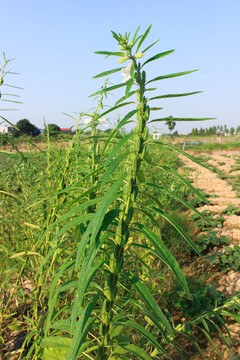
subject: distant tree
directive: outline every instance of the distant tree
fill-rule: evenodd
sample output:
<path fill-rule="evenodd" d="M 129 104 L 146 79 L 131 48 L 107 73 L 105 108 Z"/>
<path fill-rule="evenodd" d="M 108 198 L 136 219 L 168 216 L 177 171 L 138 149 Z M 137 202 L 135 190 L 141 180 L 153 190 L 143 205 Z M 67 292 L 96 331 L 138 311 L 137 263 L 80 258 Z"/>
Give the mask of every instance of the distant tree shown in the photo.
<path fill-rule="evenodd" d="M 230 130 L 230 135 L 233 136 L 235 132 L 235 131 L 234 127 L 231 127 Z"/>
<path fill-rule="evenodd" d="M 13 136 L 17 137 L 25 134 L 26 135 L 36 136 L 40 134 L 40 130 L 34 125 L 30 123 L 30 121 L 26 119 L 21 119 L 23 120 L 18 121 L 16 125 L 19 130 L 19 131 L 14 129 L 13 134 Z"/>
<path fill-rule="evenodd" d="M 200 136 L 204 136 L 205 134 L 205 129 L 201 128 L 200 129 L 198 133 Z"/>
<path fill-rule="evenodd" d="M 192 137 L 193 136 L 197 136 L 198 134 L 198 129 L 197 128 L 193 128 L 191 132 Z"/>
<path fill-rule="evenodd" d="M 227 135 L 229 132 L 229 131 L 226 124 L 224 126 L 224 131 Z"/>
<path fill-rule="evenodd" d="M 209 135 L 215 135 L 215 133 L 213 127 L 210 127 L 209 130 Z"/>
<path fill-rule="evenodd" d="M 239 134 L 240 132 L 240 127 L 239 125 L 236 129 L 236 134 Z"/>
<path fill-rule="evenodd" d="M 179 136 L 179 134 L 177 130 L 176 130 L 173 132 L 173 136 Z"/>
<path fill-rule="evenodd" d="M 46 125 L 44 132 L 46 135 L 47 131 L 49 131 L 49 135 L 52 136 L 61 131 L 59 126 L 55 124 L 50 124 Z"/>
<path fill-rule="evenodd" d="M 109 128 L 105 130 L 102 131 L 105 133 L 110 134 L 111 133 L 113 129 Z"/>
<path fill-rule="evenodd" d="M 216 125 L 215 127 L 214 125 L 212 129 L 214 130 L 212 130 L 214 135 L 216 135 L 217 129 Z"/>
<path fill-rule="evenodd" d="M 170 116 L 167 118 L 166 119 L 165 125 L 167 125 L 169 130 L 171 136 L 171 132 L 174 128 L 176 124 L 176 122 L 175 122 L 173 117 L 171 116 Z"/>

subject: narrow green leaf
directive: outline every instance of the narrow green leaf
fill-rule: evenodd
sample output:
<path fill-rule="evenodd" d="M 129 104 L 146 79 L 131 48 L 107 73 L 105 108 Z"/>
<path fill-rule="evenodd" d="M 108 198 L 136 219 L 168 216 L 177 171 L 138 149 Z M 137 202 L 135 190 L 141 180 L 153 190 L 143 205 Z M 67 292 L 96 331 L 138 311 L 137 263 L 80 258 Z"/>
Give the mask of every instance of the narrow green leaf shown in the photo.
<path fill-rule="evenodd" d="M 75 300 L 74 305 L 71 317 L 72 317 L 71 327 L 71 331 L 73 331 L 74 325 L 74 323 L 76 319 L 78 309 L 82 306 L 84 296 L 92 280 L 98 271 L 102 266 L 104 264 L 104 260 L 96 264 L 92 267 L 91 267 L 98 250 L 103 243 L 108 237 L 108 235 L 105 235 L 104 239 L 100 242 L 98 242 L 94 248 L 89 251 L 90 255 L 88 253 L 88 259 L 84 260 L 83 266 L 80 274 L 78 288 L 76 302 Z"/>
<path fill-rule="evenodd" d="M 204 164 L 203 164 L 195 157 L 189 154 L 183 150 L 175 146 L 168 143 L 164 143 L 159 141 L 155 141 L 150 143 L 149 144 L 149 145 L 153 145 L 154 144 L 163 147 L 165 147 L 178 153 L 183 155 L 184 156 L 188 158 L 199 165 L 207 169 L 209 168 Z"/>
<path fill-rule="evenodd" d="M 57 193 L 59 194 L 56 195 L 71 191 L 72 190 L 76 190 L 77 187 L 81 186 L 84 182 L 86 180 L 103 169 L 103 168 L 101 165 L 99 168 L 92 171 L 85 176 L 82 177 L 77 183 L 73 184 L 68 187 L 64 189 Z M 83 164 L 85 164 L 84 162 Z"/>
<path fill-rule="evenodd" d="M 60 336 L 50 336 L 42 339 L 41 346 L 45 348 L 46 347 L 53 348 L 51 349 L 56 349 L 60 351 L 69 351 L 72 341 L 72 339 L 66 337 Z"/>
<path fill-rule="evenodd" d="M 101 117 L 102 117 L 111 112 L 114 111 L 119 108 L 130 104 L 134 104 L 134 102 L 128 102 L 120 104 L 114 106 L 97 117 L 94 119 L 97 120 Z"/>
<path fill-rule="evenodd" d="M 200 93 L 203 91 L 197 91 L 195 92 L 186 93 L 178 94 L 169 94 L 157 96 L 149 99 L 149 101 L 152 100 L 160 99 L 165 98 L 172 98 L 179 97 L 188 96 Z"/>
<path fill-rule="evenodd" d="M 148 35 L 151 29 L 152 25 L 150 25 L 142 36 L 140 41 L 139 42 L 138 47 L 137 45 L 136 53 L 137 53 L 141 46 L 144 41 Z"/>
<path fill-rule="evenodd" d="M 35 278 L 37 278 L 42 270 L 42 269 L 47 262 L 56 251 L 57 250 L 67 242 L 69 240 L 65 240 L 61 242 L 60 242 L 54 247 L 50 250 L 44 259 L 39 266 L 39 267 L 35 275 Z M 73 256 L 75 251 L 76 253 L 76 249 L 75 249 L 72 254 Z"/>
<path fill-rule="evenodd" d="M 131 89 L 132 86 L 134 82 L 134 79 L 132 78 L 128 80 L 127 83 L 125 94 L 126 99 L 127 98 Z"/>
<path fill-rule="evenodd" d="M 147 330 L 143 327 L 137 323 L 133 321 L 128 320 L 124 320 L 126 321 L 122 322 L 123 325 L 126 325 L 134 329 L 139 333 L 141 334 L 155 346 L 160 352 L 166 356 L 171 359 L 171 358 L 163 348 L 161 345 L 153 335 Z"/>
<path fill-rule="evenodd" d="M 152 360 L 152 357 L 147 354 L 143 349 L 133 344 L 127 344 L 125 345 L 119 345 L 125 350 L 126 350 L 132 354 L 139 357 L 140 359 L 145 360 Z"/>
<path fill-rule="evenodd" d="M 96 317 L 90 317 L 98 299 L 98 295 L 96 295 L 93 299 L 93 301 L 87 304 L 87 305 L 82 312 L 78 321 L 70 350 L 68 353 L 66 360 L 71 360 L 75 359 L 80 356 L 81 353 L 80 348 L 84 341 L 93 324 L 96 319 Z"/>
<path fill-rule="evenodd" d="M 126 273 L 126 275 L 130 281 L 137 291 L 144 302 L 153 313 L 159 320 L 169 333 L 173 335 L 173 331 L 167 319 L 159 307 L 156 301 L 153 297 L 152 295 L 145 285 L 136 277 L 128 273 Z"/>
<path fill-rule="evenodd" d="M 201 255 L 198 250 L 194 243 L 182 229 L 175 221 L 162 210 L 154 207 L 148 209 L 153 210 L 154 210 L 161 214 L 161 216 L 171 224 L 182 236 L 191 246 L 200 257 L 201 257 Z"/>
<path fill-rule="evenodd" d="M 128 135 L 124 136 L 114 148 L 113 150 L 108 157 L 105 164 L 104 163 L 104 167 L 107 167 L 111 161 L 116 155 L 120 150 L 123 145 L 135 134 L 133 133 L 129 133 Z"/>
<path fill-rule="evenodd" d="M 4 86 L 8 86 L 9 87 L 18 89 L 23 90 L 25 89 L 17 86 L 15 86 L 8 84 L 4 83 Z"/>
<path fill-rule="evenodd" d="M 51 241 L 52 242 L 54 243 L 57 239 L 63 235 L 70 229 L 75 226 L 80 224 L 84 222 L 90 221 L 93 216 L 93 214 L 85 214 L 71 220 L 61 228 L 59 232 L 55 235 Z M 46 234 L 49 230 L 50 227 L 45 231 L 40 241 L 41 244 Z M 55 223 L 49 226 L 51 226 L 56 224 Z"/>
<path fill-rule="evenodd" d="M 167 343 L 170 343 L 171 341 L 167 333 L 166 332 L 165 328 L 163 328 L 163 325 L 157 318 L 153 313 L 153 312 L 148 309 L 147 307 L 143 306 L 143 304 L 136 300 L 130 298 L 131 299 L 128 299 L 129 304 L 130 304 L 136 308 L 141 314 L 147 317 L 154 323 L 161 333 Z M 142 246 L 144 245 L 134 244 L 137 246 L 139 245 L 139 247 L 144 249 L 148 247 Z M 150 248 L 147 249 L 152 252 L 156 255 L 156 252 Z"/>
<path fill-rule="evenodd" d="M 133 42 L 134 43 L 137 38 L 137 35 L 140 28 L 140 25 L 139 25 L 133 37 L 132 43 Z"/>
<path fill-rule="evenodd" d="M 214 343 L 210 335 L 209 334 L 209 330 L 206 322 L 203 318 L 202 322 L 205 328 L 205 331 L 204 329 L 199 327 L 200 329 L 206 337 L 211 344 L 215 350 L 220 356 L 223 360 L 224 358 L 222 354 L 221 354 L 219 350 Z"/>
<path fill-rule="evenodd" d="M 142 65 L 142 67 L 148 63 L 150 62 L 166 56 L 174 52 L 176 50 L 172 49 L 174 50 L 170 50 L 165 52 L 159 53 L 154 56 L 150 58 L 145 62 Z"/>
<path fill-rule="evenodd" d="M 116 56 L 121 57 L 125 56 L 125 53 L 123 52 L 117 52 L 101 51 L 97 51 L 93 53 L 103 55 L 109 56 L 113 55 Z"/>
<path fill-rule="evenodd" d="M 122 83 L 120 84 L 119 84 L 106 88 L 103 89 L 98 91 L 98 92 L 95 93 L 90 95 L 89 97 L 91 97 L 106 93 L 110 91 L 114 90 L 118 88 L 123 87 L 127 85 L 127 83 Z"/>
<path fill-rule="evenodd" d="M 95 238 L 102 224 L 104 217 L 109 206 L 118 196 L 119 189 L 125 178 L 125 174 L 115 182 L 108 191 L 104 198 L 100 204 L 96 212 L 90 222 L 83 236 L 79 245 L 77 257 L 76 266 L 78 267 L 81 258 L 87 242 L 88 242 L 90 234 L 91 234 L 91 239 Z"/>
<path fill-rule="evenodd" d="M 106 143 L 102 150 L 101 159 L 107 148 L 111 140 L 116 134 L 120 128 L 127 124 L 129 119 L 134 115 L 136 114 L 137 110 L 132 110 L 119 122 L 116 128 L 111 134 L 106 142 Z"/>
<path fill-rule="evenodd" d="M 69 280 L 64 283 L 62 284 L 61 285 L 57 290 L 56 288 L 56 291 L 61 292 L 66 291 L 73 288 L 77 288 L 78 284 L 78 281 L 76 280 Z"/>
<path fill-rule="evenodd" d="M 200 217 L 205 221 L 211 225 L 213 225 L 211 221 L 204 217 L 201 212 L 200 212 L 195 208 L 191 205 L 191 203 L 186 201 L 173 192 L 169 191 L 166 189 L 156 184 L 151 183 L 147 183 L 146 185 L 152 187 L 152 188 L 156 188 L 160 190 L 162 192 L 164 192 L 170 196 L 168 197 L 170 197 L 180 202 L 193 211 Z M 204 203 L 209 204 L 209 202 L 206 198 Z"/>
<path fill-rule="evenodd" d="M 181 72 L 171 74 L 160 76 L 157 77 L 147 82 L 146 85 L 152 82 L 165 79 L 176 77 L 189 74 L 193 72 L 199 71 L 198 70 L 197 68 L 196 70 Z"/>
<path fill-rule="evenodd" d="M 135 91 L 129 92 L 127 96 L 126 95 L 120 98 L 115 104 L 116 105 L 127 99 L 136 93 L 137 93 L 136 89 Z"/>
<path fill-rule="evenodd" d="M 139 207 L 134 207 L 134 209 L 137 209 L 135 210 L 140 211 L 147 215 L 152 223 L 153 226 L 159 228 L 159 225 L 152 214 L 150 212 L 146 211 L 146 209 Z"/>
<path fill-rule="evenodd" d="M 50 326 L 50 328 L 55 329 L 66 332 L 68 332 L 69 334 L 70 330 L 70 320 L 59 320 L 55 322 Z"/>
<path fill-rule="evenodd" d="M 151 107 L 150 110 L 153 111 L 158 111 L 163 109 L 163 107 Z M 150 120 L 150 122 L 151 122 L 151 121 Z"/>
<path fill-rule="evenodd" d="M 1 190 L 0 189 L 0 194 L 3 194 L 11 197 L 18 198 L 17 196 L 8 192 Z M 2 150 L 1 152 L 3 152 Z"/>
<path fill-rule="evenodd" d="M 190 294 L 186 279 L 185 278 L 175 258 L 172 254 L 164 244 L 161 238 L 158 236 L 145 226 L 141 224 L 137 223 L 134 224 L 140 229 L 140 230 L 148 239 L 154 247 L 159 256 L 169 268 L 173 273 L 182 287 L 186 292 L 190 299 Z"/>
<path fill-rule="evenodd" d="M 167 166 L 163 165 L 159 165 L 156 167 L 164 170 L 178 178 L 183 182 L 184 182 L 186 186 L 192 190 L 199 198 L 205 202 L 206 202 L 206 200 L 201 191 L 200 191 L 193 186 L 186 178 L 182 176 L 176 171 Z"/>
<path fill-rule="evenodd" d="M 44 331 L 45 335 L 47 335 L 52 321 L 52 318 L 55 306 L 58 298 L 59 292 L 56 292 L 55 290 L 58 282 L 63 273 L 72 268 L 75 264 L 75 260 L 69 260 L 72 256 L 68 256 L 67 260 L 65 262 L 59 269 L 53 278 L 52 281 L 50 288 L 49 294 L 48 305 L 48 312 L 47 317 L 44 324 Z"/>
<path fill-rule="evenodd" d="M 23 104 L 23 102 L 12 100 L 5 99 L 1 99 L 1 101 L 8 102 L 16 103 L 19 104 Z"/>
<path fill-rule="evenodd" d="M 93 78 L 98 78 L 106 76 L 111 74 L 114 73 L 118 72 L 122 70 L 122 66 L 121 68 L 118 68 L 103 72 L 99 74 L 94 76 Z"/>
<path fill-rule="evenodd" d="M 12 94 L 7 94 L 3 93 L 1 95 L 3 96 L 7 96 L 20 97 L 20 95 Z"/>
<path fill-rule="evenodd" d="M 173 121 L 200 121 L 213 120 L 216 118 L 173 118 Z M 150 121 L 149 122 L 149 123 L 163 121 L 167 121 L 168 118 L 157 118 L 159 119 L 154 119 Z"/>
<path fill-rule="evenodd" d="M 157 40 L 146 48 L 141 52 L 144 53 L 147 51 L 158 42 L 161 40 L 159 39 Z"/>

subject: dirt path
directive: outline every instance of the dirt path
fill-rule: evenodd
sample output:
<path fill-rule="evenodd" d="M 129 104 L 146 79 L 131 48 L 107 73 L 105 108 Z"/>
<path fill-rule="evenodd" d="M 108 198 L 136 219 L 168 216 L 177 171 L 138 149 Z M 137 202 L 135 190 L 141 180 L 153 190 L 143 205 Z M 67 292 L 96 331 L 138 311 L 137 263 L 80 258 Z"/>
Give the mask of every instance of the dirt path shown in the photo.
<path fill-rule="evenodd" d="M 218 177 L 218 174 L 201 166 L 182 156 L 181 159 L 186 167 L 193 169 L 193 171 L 190 175 L 193 181 L 194 186 L 204 192 L 211 195 L 215 195 L 215 197 L 210 199 L 210 204 L 198 208 L 199 211 L 208 210 L 212 211 L 214 215 L 220 215 L 225 219 L 223 228 L 219 230 L 220 234 L 218 235 L 224 235 L 229 237 L 236 244 L 240 245 L 240 217 L 236 215 L 223 215 L 222 211 L 226 209 L 229 204 L 237 208 L 240 207 L 240 199 L 239 195 L 227 181 Z M 226 154 L 219 154 L 219 152 L 216 154 L 206 155 L 209 159 L 205 165 L 211 164 L 224 175 L 238 176 L 240 172 L 239 170 L 235 171 L 230 171 L 237 167 L 236 161 L 240 156 L 231 154 L 230 157 L 226 157 Z"/>
<path fill-rule="evenodd" d="M 209 170 L 193 162 L 188 158 L 181 156 L 181 160 L 186 168 L 190 171 L 188 177 L 192 179 L 192 184 L 203 192 L 215 196 L 209 198 L 210 204 L 199 207 L 198 211 L 210 210 L 214 216 L 220 216 L 224 218 L 223 227 L 218 229 L 213 229 L 218 232 L 219 237 L 225 235 L 232 241 L 231 248 L 236 244 L 240 246 L 240 215 L 223 215 L 222 211 L 231 205 L 235 208 L 240 208 L 240 192 L 236 191 L 236 187 L 229 184 L 229 176 L 233 184 L 238 182 L 240 171 L 240 152 L 218 152 L 210 155 L 205 154 L 199 158 L 205 159 L 204 164 L 213 166 L 218 173 Z M 217 278 L 216 283 L 213 284 L 217 290 L 222 291 L 229 296 L 233 296 L 240 291 L 240 271 L 235 271 L 231 270 L 226 273 L 222 273 Z M 233 350 L 234 350 L 235 359 L 240 359 L 240 325 L 234 322 L 228 325 L 232 337 L 237 343 Z M 229 356 L 229 353 L 225 345 L 224 345 L 216 338 L 216 343 L 225 359 L 234 359 Z"/>

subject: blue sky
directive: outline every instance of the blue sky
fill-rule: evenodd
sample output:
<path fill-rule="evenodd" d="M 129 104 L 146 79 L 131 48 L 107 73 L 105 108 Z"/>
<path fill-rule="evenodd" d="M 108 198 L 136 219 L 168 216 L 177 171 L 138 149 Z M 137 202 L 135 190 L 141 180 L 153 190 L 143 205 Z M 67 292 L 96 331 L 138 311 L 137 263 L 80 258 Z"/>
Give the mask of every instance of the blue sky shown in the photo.
<path fill-rule="evenodd" d="M 54 0 L 8 0 L 1 4 L 1 33 L 0 52 L 5 52 L 7 58 L 15 58 L 10 67 L 20 75 L 9 75 L 5 82 L 25 88 L 14 93 L 20 94 L 23 104 L 18 106 L 19 111 L 0 113 L 14 123 L 23 118 L 27 118 L 38 127 L 43 127 L 43 118 L 48 123 L 55 123 L 62 127 L 74 126 L 74 121 L 62 113 L 74 115 L 74 112 L 86 112 L 98 105 L 89 95 L 99 90 L 103 83 L 103 79 L 92 79 L 93 76 L 106 70 L 119 67 L 117 56 L 106 58 L 93 52 L 100 50 L 118 51 L 118 46 L 111 34 L 111 30 L 122 33 L 130 30 L 133 34 L 137 27 L 141 24 L 140 34 L 152 23 L 152 30 L 145 44 L 146 46 L 156 40 L 161 39 L 150 51 L 145 54 L 145 59 L 159 52 L 175 49 L 175 52 L 146 66 L 147 77 L 150 78 L 165 74 L 188 70 L 199 69 L 199 71 L 189 75 L 155 83 L 158 87 L 156 94 L 203 91 L 203 93 L 183 98 L 167 99 L 157 102 L 153 105 L 165 107 L 153 117 L 175 116 L 180 117 L 213 117 L 218 119 L 206 122 L 192 123 L 178 123 L 176 127 L 177 131 L 189 131 L 194 127 L 207 127 L 219 124 L 237 127 L 240 123 L 239 95 L 240 91 L 240 48 L 239 44 L 240 26 L 239 16 L 240 12 L 240 0 L 203 0 L 199 1 L 181 0 L 147 0 L 114 2 L 109 0 L 96 1 L 68 0 L 70 1 Z M 120 90 L 107 97 L 105 105 L 112 105 L 123 94 Z M 111 124 L 127 112 L 127 108 L 112 113 L 110 120 Z M 111 83 L 116 84 L 122 81 L 121 74 L 117 73 L 109 79 Z M 156 128 L 165 132 L 167 127 L 162 123 L 158 123 Z M 0 108 L 5 108 L 7 104 L 2 102 Z"/>

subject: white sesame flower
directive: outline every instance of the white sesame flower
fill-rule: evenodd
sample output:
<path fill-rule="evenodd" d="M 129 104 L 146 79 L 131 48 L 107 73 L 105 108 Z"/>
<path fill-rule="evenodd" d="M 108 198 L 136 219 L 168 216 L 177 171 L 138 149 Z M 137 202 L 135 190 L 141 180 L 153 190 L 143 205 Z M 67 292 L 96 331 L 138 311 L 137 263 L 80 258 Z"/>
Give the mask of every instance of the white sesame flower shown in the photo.
<path fill-rule="evenodd" d="M 127 66 L 127 67 L 122 69 L 121 71 L 122 75 L 125 78 L 122 81 L 123 83 L 128 81 L 131 77 L 130 73 L 131 67 L 133 63 L 134 62 L 130 62 Z"/>
<path fill-rule="evenodd" d="M 171 192 L 175 191 L 174 190 L 174 187 L 172 185 L 171 187 Z"/>
<path fill-rule="evenodd" d="M 90 117 L 87 118 L 83 120 L 84 125 L 88 126 L 87 125 L 92 121 L 92 118 Z"/>
<path fill-rule="evenodd" d="M 106 127 L 109 126 L 107 124 L 107 120 L 104 118 L 99 118 L 98 121 L 99 119 L 99 124 Z"/>

